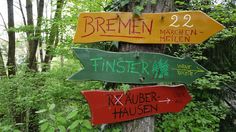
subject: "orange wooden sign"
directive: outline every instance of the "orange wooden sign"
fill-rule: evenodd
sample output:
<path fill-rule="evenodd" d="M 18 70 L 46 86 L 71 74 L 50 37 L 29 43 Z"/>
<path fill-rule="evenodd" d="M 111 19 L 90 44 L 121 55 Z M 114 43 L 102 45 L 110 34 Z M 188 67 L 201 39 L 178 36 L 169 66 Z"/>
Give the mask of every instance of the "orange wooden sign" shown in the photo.
<path fill-rule="evenodd" d="M 208 38 L 218 32 L 225 27 L 204 13 L 200 11 L 186 11 L 184 12 L 179 12 L 157 13 L 144 13 L 139 17 L 134 17 L 131 12 L 110 12 L 88 13 L 82 13 L 79 15 L 77 29 L 76 33 L 74 37 L 74 43 L 89 43 L 101 41 L 121 41 L 133 43 L 139 43 L 162 44 L 179 44 L 183 43 L 188 44 L 194 44 L 201 43 Z"/>

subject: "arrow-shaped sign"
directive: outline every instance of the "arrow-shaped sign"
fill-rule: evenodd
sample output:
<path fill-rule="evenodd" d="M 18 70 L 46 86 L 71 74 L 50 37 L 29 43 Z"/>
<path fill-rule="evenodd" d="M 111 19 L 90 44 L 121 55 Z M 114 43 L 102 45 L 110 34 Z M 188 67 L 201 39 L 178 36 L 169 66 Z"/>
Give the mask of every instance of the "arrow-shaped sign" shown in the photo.
<path fill-rule="evenodd" d="M 122 83 L 145 84 L 153 84 L 163 82 L 177 82 L 190 83 L 196 79 L 206 74 L 206 70 L 201 66 L 192 60 L 188 57 L 183 59 L 169 56 L 167 55 L 155 53 L 135 52 L 109 52 L 95 49 L 81 48 L 74 48 L 75 53 L 85 68 L 73 75 L 68 80 L 97 80 L 111 82 Z"/>
<path fill-rule="evenodd" d="M 123 41 L 133 43 L 138 43 L 145 44 L 143 43 L 164 44 L 181 44 L 179 43 L 194 44 L 201 43 L 208 38 L 214 34 L 218 32 L 225 27 L 204 13 L 200 11 L 185 11 L 183 12 L 177 12 L 155 13 L 144 13 L 139 17 L 134 17 L 132 12 L 112 12 L 82 13 L 79 15 L 77 29 L 74 39 L 74 43 L 88 43 L 100 41 Z"/>
<path fill-rule="evenodd" d="M 179 112 L 190 102 L 191 98 L 185 86 L 183 85 L 178 85 L 174 86 L 152 86 L 140 87 L 134 88 L 125 93 L 126 92 L 120 91 L 103 91 L 99 90 L 91 91 L 82 91 L 82 93 L 85 97 L 89 105 L 92 118 L 92 122 L 94 125 L 99 124 L 103 124 L 112 123 L 130 120 L 143 117 L 152 115 L 157 114 L 169 112 Z"/>

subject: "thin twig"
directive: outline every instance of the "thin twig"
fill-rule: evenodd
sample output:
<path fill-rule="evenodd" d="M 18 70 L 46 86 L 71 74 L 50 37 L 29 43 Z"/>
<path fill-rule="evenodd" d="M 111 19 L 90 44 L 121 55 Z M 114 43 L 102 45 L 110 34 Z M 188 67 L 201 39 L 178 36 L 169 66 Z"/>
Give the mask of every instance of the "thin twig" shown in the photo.
<path fill-rule="evenodd" d="M 0 11 L 0 15 L 4 25 L 4 26 L 7 31 L 8 28 L 6 23 L 1 12 Z"/>
<path fill-rule="evenodd" d="M 20 11 L 21 11 L 22 16 L 25 27 L 26 25 L 26 21 L 25 17 L 22 6 L 21 0 L 19 0 Z"/>

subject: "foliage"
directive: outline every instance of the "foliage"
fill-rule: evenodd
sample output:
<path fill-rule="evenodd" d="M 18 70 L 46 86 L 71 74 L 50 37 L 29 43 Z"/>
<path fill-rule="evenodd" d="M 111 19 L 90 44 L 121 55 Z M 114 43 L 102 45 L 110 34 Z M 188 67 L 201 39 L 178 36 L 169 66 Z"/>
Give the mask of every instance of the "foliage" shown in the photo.
<path fill-rule="evenodd" d="M 65 110 L 61 112 L 57 112 L 56 109 L 56 105 L 54 104 L 50 104 L 47 109 L 42 109 L 36 112 L 36 113 L 40 114 L 43 118 L 39 121 L 40 127 L 40 131 L 45 132 L 49 132 L 53 131 L 58 130 L 62 132 L 65 132 L 69 130 L 73 132 L 74 131 L 78 131 L 78 130 L 86 132 L 87 131 L 91 131 L 92 129 L 91 123 L 90 122 L 87 118 L 90 116 L 88 112 L 88 108 L 87 105 L 82 105 L 78 107 L 79 108 L 69 107 L 65 109 Z"/>
<path fill-rule="evenodd" d="M 143 11 L 145 6 L 147 5 L 147 1 L 139 0 L 120 0 L 122 1 L 118 0 L 113 0 L 112 3 L 105 8 L 103 9 L 106 11 L 123 11 L 127 8 L 129 8 L 128 5 L 129 7 L 130 3 L 134 3 L 132 4 L 135 5 L 132 10 L 134 15 L 140 16 Z M 152 4 L 155 4 L 156 2 L 152 0 L 152 2 L 151 0 Z"/>
<path fill-rule="evenodd" d="M 178 113 L 172 114 L 167 114 L 159 115 L 157 116 L 156 125 L 156 130 L 159 131 L 184 131 L 182 132 L 191 131 L 219 131 L 220 129 L 220 122 L 225 119 L 226 115 L 230 112 L 229 111 L 227 107 L 222 100 L 223 100 L 221 93 L 223 89 L 221 86 L 223 82 L 229 82 L 235 80 L 234 76 L 230 76 L 232 75 L 232 73 L 226 74 L 210 73 L 205 77 L 201 78 L 195 81 L 192 85 L 188 87 L 192 95 L 192 100 L 184 109 L 184 110 Z"/>
<path fill-rule="evenodd" d="M 103 87 L 101 82 L 77 82 L 65 80 L 77 70 L 79 65 L 77 60 L 69 60 L 63 68 L 57 67 L 55 65 L 54 69 L 49 72 L 42 73 L 38 74 L 21 72 L 16 76 L 10 79 L 4 78 L 0 80 L 1 87 L 0 88 L 0 131 L 11 131 L 19 129 L 24 131 L 27 124 L 28 126 L 27 122 L 23 122 L 20 124 L 16 124 L 12 118 L 11 108 L 13 104 L 18 112 L 19 112 L 34 108 L 39 110 L 35 112 L 40 116 L 38 122 L 40 126 L 40 131 L 44 132 L 50 132 L 58 129 L 62 132 L 66 130 L 75 131 L 97 131 L 101 128 L 97 127 L 92 127 L 90 121 L 91 115 L 87 104 L 84 98 L 81 93 L 82 90 L 100 89 Z M 12 100 L 13 95 L 10 88 L 14 88 L 12 87 L 17 87 L 17 92 L 14 96 L 15 96 L 16 100 Z M 119 130 L 119 127 L 114 127 L 114 130 Z M 109 129 L 113 130 L 113 128 Z"/>
<path fill-rule="evenodd" d="M 62 19 L 43 18 L 42 29 L 42 38 L 31 36 L 27 39 L 32 40 L 38 39 L 42 40 L 43 46 L 40 48 L 45 49 L 49 41 L 49 35 L 51 31 L 51 26 L 54 24 L 59 25 L 58 40 L 57 46 L 50 48 L 50 55 L 56 58 L 52 62 L 52 69 L 47 72 L 30 73 L 26 70 L 27 63 L 18 64 L 18 71 L 17 75 L 10 78 L 0 78 L 0 131 L 6 132 L 11 131 L 15 132 L 22 131 L 28 131 L 28 126 L 32 115 L 29 111 L 32 109 L 36 109 L 37 122 L 42 132 L 59 131 L 65 132 L 66 131 L 108 131 L 117 132 L 121 131 L 121 125 L 113 125 L 104 124 L 100 126 L 92 126 L 90 122 L 91 117 L 88 105 L 81 93 L 82 90 L 105 89 L 102 82 L 76 82 L 65 80 L 71 75 L 80 69 L 79 61 L 73 57 L 71 47 L 74 46 L 72 40 L 76 25 L 78 13 L 86 11 L 92 12 L 101 11 L 122 11 L 128 8 L 130 1 L 134 3 L 133 13 L 140 16 L 148 1 L 140 0 L 67 0 L 62 12 Z M 228 112 L 228 109 L 223 102 L 222 90 L 222 84 L 227 83 L 235 83 L 236 79 L 236 56 L 235 52 L 236 48 L 236 5 L 231 1 L 226 1 L 220 4 L 216 4 L 214 0 L 175 0 L 176 11 L 187 10 L 200 10 L 206 13 L 224 25 L 226 29 L 199 45 L 168 45 L 166 52 L 167 54 L 179 57 L 184 57 L 189 56 L 202 65 L 211 71 L 205 77 L 197 79 L 193 84 L 188 87 L 193 99 L 180 113 L 156 115 L 156 131 L 219 131 L 220 122 L 224 119 L 226 115 L 231 116 Z M 118 51 L 118 42 L 98 42 L 91 45 L 76 45 L 80 47 L 97 48 L 105 50 L 114 51 Z M 19 33 L 35 30 L 33 26 L 24 26 L 20 25 L 16 28 L 11 28 L 7 30 Z M 117 85 L 117 87 L 124 91 L 130 90 L 130 86 L 126 84 Z M 13 117 L 15 113 L 19 113 L 19 117 L 24 117 L 20 123 L 16 123 Z M 152 4 L 157 4 L 158 0 L 151 0 Z M 21 41 L 18 46 L 22 46 L 22 42 L 27 41 L 26 39 Z M 65 61 L 58 61 L 60 56 Z M 54 8 L 55 1 L 51 3 Z M 156 71 L 158 71 L 158 65 L 156 65 Z"/>
<path fill-rule="evenodd" d="M 228 83 L 232 82 L 230 75 L 224 74 L 219 74 L 216 72 L 210 72 L 205 76 L 196 80 L 195 81 L 195 82 L 191 85 L 195 88 L 199 90 L 203 90 L 214 89 L 220 90 L 222 88 L 220 87 L 222 83 Z"/>
<path fill-rule="evenodd" d="M 168 114 L 161 116 L 163 117 L 157 116 L 157 119 L 161 117 L 161 120 L 157 120 L 156 128 L 157 130 L 155 131 L 179 131 L 183 132 L 192 131 L 200 132 L 205 131 L 219 131 L 219 126 L 220 120 L 225 118 L 226 114 L 225 108 L 222 106 L 216 106 L 213 101 L 209 100 L 204 102 L 196 101 L 194 100 L 189 103 L 182 112 L 174 114 Z"/>

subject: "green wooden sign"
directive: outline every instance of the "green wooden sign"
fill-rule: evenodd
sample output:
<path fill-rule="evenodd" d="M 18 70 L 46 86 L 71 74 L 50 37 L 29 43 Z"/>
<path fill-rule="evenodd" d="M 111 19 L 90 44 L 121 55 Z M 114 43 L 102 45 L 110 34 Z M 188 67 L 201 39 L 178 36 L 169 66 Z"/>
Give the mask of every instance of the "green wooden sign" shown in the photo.
<path fill-rule="evenodd" d="M 191 58 L 187 57 L 183 59 L 157 53 L 133 52 L 111 52 L 103 51 L 95 49 L 83 48 L 73 48 L 77 57 L 78 57 L 84 67 L 85 68 L 73 75 L 68 80 L 97 80 L 110 82 L 123 83 L 146 84 L 153 84 L 163 82 L 175 82 L 190 83 L 196 79 L 206 74 L 207 70 L 192 60 Z"/>

